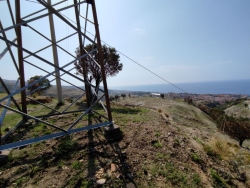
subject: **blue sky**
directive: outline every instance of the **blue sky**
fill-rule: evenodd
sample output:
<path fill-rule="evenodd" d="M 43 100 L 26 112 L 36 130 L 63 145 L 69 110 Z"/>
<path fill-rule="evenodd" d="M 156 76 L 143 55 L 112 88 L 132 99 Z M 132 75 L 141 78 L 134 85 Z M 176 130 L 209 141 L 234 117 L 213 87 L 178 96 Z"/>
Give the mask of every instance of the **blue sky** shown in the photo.
<path fill-rule="evenodd" d="M 98 16 L 101 39 L 118 50 L 155 73 L 172 83 L 194 82 L 205 81 L 250 79 L 250 24 L 249 20 L 250 16 L 250 1 L 246 0 L 192 0 L 186 1 L 182 0 L 140 0 L 132 1 L 112 0 L 106 1 L 100 0 L 96 0 L 97 12 Z M 135 85 L 160 84 L 165 82 L 153 75 L 122 55 L 120 55 L 124 68 L 116 77 L 107 78 L 109 87 Z M 24 45 L 28 48 L 38 50 L 49 43 L 40 38 L 33 37 L 28 28 L 23 28 Z M 8 53 L 0 61 L 1 66 L 0 70 L 0 74 L 3 78 L 15 80 L 17 76 Z M 55 21 L 57 40 L 71 33 L 72 29 L 66 26 L 58 19 L 54 17 Z M 47 17 L 29 25 L 37 29 L 50 38 L 48 21 Z M 10 25 L 9 13 L 7 11 L 6 2 L 0 2 L 0 18 L 5 28 Z M 73 55 L 78 41 L 76 36 L 59 44 Z M 32 10 L 39 10 L 41 6 L 33 2 L 22 1 L 22 15 L 27 15 Z M 25 65 L 27 79 L 35 74 L 43 75 L 46 74 L 33 68 L 28 65 Z M 67 56 L 59 50 L 59 62 L 62 66 L 73 59 Z M 52 61 L 51 48 L 39 54 L 48 60 Z M 39 60 L 30 58 L 29 60 L 49 70 L 49 67 L 45 66 Z M 62 12 L 65 15 L 74 19 L 74 12 L 70 10 Z M 64 78 L 78 85 L 83 84 L 69 77 L 71 76 L 64 76 Z M 6 33 L 11 40 L 15 37 L 12 31 Z M 0 52 L 5 48 L 5 43 L 0 40 Z M 93 28 L 89 23 L 88 31 L 93 32 Z M 64 6 L 69 5 L 71 1 L 61 4 Z M 13 69 L 13 72 L 6 71 L 6 69 Z M 81 15 L 85 15 L 84 8 Z"/>

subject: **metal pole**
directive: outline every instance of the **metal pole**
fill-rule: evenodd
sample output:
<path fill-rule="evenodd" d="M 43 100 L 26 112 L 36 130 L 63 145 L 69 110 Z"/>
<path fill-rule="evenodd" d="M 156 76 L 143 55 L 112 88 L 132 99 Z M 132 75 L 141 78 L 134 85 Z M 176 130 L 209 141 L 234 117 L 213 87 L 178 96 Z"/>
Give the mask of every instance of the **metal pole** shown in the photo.
<path fill-rule="evenodd" d="M 112 122 L 112 117 L 110 104 L 109 97 L 108 89 L 107 85 L 105 72 L 104 67 L 103 58 L 101 42 L 99 30 L 98 23 L 97 15 L 96 11 L 95 2 L 94 0 L 91 0 L 93 16 L 96 33 L 96 34 L 99 56 L 100 61 L 99 62 L 101 66 L 101 70 L 102 74 L 103 83 L 105 94 L 106 105 L 107 107 L 109 121 Z M 109 125 L 112 126 L 113 126 L 113 124 Z"/>
<path fill-rule="evenodd" d="M 54 62 L 55 65 L 59 67 L 58 53 L 57 52 L 56 39 L 54 25 L 53 14 L 50 10 L 48 11 L 52 14 L 49 14 L 50 31 L 51 33 L 52 47 Z M 60 77 L 60 71 L 55 66 L 56 74 L 55 72 L 56 78 L 57 94 L 58 99 L 58 103 L 61 103 L 63 99 L 62 98 L 62 91 Z M 48 3 L 51 7 L 51 0 L 48 0 Z"/>
<path fill-rule="evenodd" d="M 2 125 L 2 124 L 4 120 L 5 116 L 7 112 L 7 109 L 4 109 L 0 117 L 0 130 Z M 12 90 L 13 93 L 15 91 L 19 81 L 19 78 L 18 78 Z M 6 105 L 9 106 L 12 99 L 10 98 L 9 98 Z M 2 82 L 3 81 L 0 76 L 0 81 Z"/>
<path fill-rule="evenodd" d="M 15 25 L 14 17 L 13 14 L 9 0 L 7 0 L 7 2 L 9 10 L 11 17 L 13 25 Z M 15 30 L 16 34 L 17 34 L 16 28 Z"/>
<path fill-rule="evenodd" d="M 0 61 L 3 57 L 8 51 L 9 50 L 7 46 L 0 54 Z M 12 43 L 16 42 L 17 39 L 15 38 L 12 42 L 14 42 Z M 10 47 L 12 46 L 11 44 Z M 6 37 L 5 36 L 5 38 L 6 38 Z M 17 69 L 18 71 L 18 68 Z"/>
<path fill-rule="evenodd" d="M 23 61 L 23 52 L 19 47 L 18 50 L 18 59 L 19 63 L 20 79 L 20 88 L 26 87 L 25 86 L 25 77 Z M 16 7 L 16 24 L 22 23 L 21 18 L 20 1 L 21 0 L 17 0 L 15 1 Z M 26 90 L 22 90 L 21 93 L 22 111 L 23 113 L 27 114 L 26 96 Z M 17 45 L 21 47 L 22 47 L 22 39 L 21 24 L 20 26 L 16 28 L 17 34 Z M 27 117 L 25 116 L 23 116 L 23 121 L 26 121 L 27 119 Z"/>
<path fill-rule="evenodd" d="M 43 4 L 45 3 L 40 0 L 37 0 L 38 2 L 51 10 L 60 18 L 64 21 L 74 29 L 77 30 L 77 28 L 72 24 L 65 19 L 61 15 L 60 13 L 59 15 L 59 12 L 72 7 L 75 5 L 70 5 L 70 6 L 55 10 L 54 8 L 50 9 L 47 5 L 48 4 Z M 30 22 L 34 21 L 38 19 L 40 19 L 49 15 L 51 13 L 47 13 L 36 17 L 29 20 L 24 20 L 26 21 L 20 22 L 20 23 L 9 27 L 2 30 L 0 30 L 0 33 L 4 32 L 2 31 L 7 31 L 14 28 L 21 26 L 23 24 L 28 24 Z M 84 1 L 77 3 L 80 4 L 85 3 L 85 1 Z M 88 38 L 88 40 L 92 41 L 92 40 L 86 36 L 86 38 Z"/>
<path fill-rule="evenodd" d="M 19 76 L 20 76 L 20 72 L 18 67 L 14 56 L 12 52 L 11 47 L 12 45 L 5 41 L 6 43 L 6 45 L 11 57 L 16 69 Z M 5 39 L 7 39 L 7 37 L 4 31 L 2 34 Z M 3 28 L 1 21 L 0 22 L 0 29 L 4 29 Z M 15 39 L 11 42 L 16 42 L 16 37 Z M 0 55 L 0 60 L 2 57 L 2 55 Z M 6 53 L 2 54 L 5 55 L 5 54 Z"/>
<path fill-rule="evenodd" d="M 81 57 L 84 53 L 85 54 L 83 50 L 82 37 L 80 30 L 81 26 L 80 27 L 79 14 L 77 4 L 77 0 L 74 0 L 74 5 L 75 3 L 74 9 L 75 7 L 75 13 L 77 25 L 78 31 L 78 37 L 79 41 L 80 53 Z M 83 74 L 84 80 L 86 81 L 85 83 L 85 87 L 87 103 L 87 107 L 90 107 L 90 101 L 89 96 L 90 92 L 89 87 L 90 86 L 86 85 L 86 83 L 88 80 L 86 70 L 85 64 L 84 60 L 80 59 L 81 60 L 78 60 L 82 62 Z"/>
<path fill-rule="evenodd" d="M 2 85 L 2 86 L 5 90 L 8 95 L 10 95 L 11 93 L 8 88 L 5 84 L 1 77 L 0 78 L 0 82 Z M 18 110 L 21 111 L 23 111 L 21 109 L 14 98 L 13 97 L 12 95 L 11 97 L 10 97 L 12 101 L 15 105 Z M 14 92 L 13 90 L 12 94 L 13 92 Z M 19 78 L 18 79 L 19 81 Z"/>

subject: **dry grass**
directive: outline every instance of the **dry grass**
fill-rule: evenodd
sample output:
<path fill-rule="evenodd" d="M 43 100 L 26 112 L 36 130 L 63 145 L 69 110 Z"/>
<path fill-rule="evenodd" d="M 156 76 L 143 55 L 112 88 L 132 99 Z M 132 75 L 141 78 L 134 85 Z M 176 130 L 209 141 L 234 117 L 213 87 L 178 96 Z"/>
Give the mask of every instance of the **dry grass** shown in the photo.
<path fill-rule="evenodd" d="M 222 138 L 212 138 L 207 144 L 208 148 L 209 146 L 211 150 L 212 151 L 218 156 L 222 159 L 224 160 L 228 160 L 232 158 L 236 153 L 236 151 L 238 148 L 238 146 L 230 142 L 227 141 L 229 140 L 225 140 Z"/>

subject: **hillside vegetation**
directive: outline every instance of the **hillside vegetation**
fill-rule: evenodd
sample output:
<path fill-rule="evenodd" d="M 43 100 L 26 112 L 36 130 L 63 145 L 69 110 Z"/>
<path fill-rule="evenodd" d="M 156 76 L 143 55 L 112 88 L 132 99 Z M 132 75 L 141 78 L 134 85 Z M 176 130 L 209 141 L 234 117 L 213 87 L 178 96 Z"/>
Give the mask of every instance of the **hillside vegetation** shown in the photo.
<path fill-rule="evenodd" d="M 250 187 L 250 154 L 248 149 L 250 145 L 249 141 L 244 142 L 245 149 L 238 146 L 238 142 L 219 132 L 215 124 L 208 115 L 196 107 L 181 100 L 166 99 L 147 97 L 129 97 L 111 103 L 113 117 L 115 124 L 119 125 L 123 133 L 123 139 L 118 142 L 107 142 L 102 128 L 86 132 L 77 133 L 67 137 L 41 142 L 22 148 L 11 150 L 7 164 L 1 164 L 0 173 L 0 187 L 99 187 L 125 187 L 129 188 L 138 187 L 209 187 Z M 20 139 L 30 136 L 37 136 L 41 134 L 48 134 L 52 131 L 44 125 L 31 121 L 28 127 L 22 127 L 13 137 Z M 58 119 L 52 118 L 48 120 L 59 126 L 67 125 L 74 114 L 62 116 Z M 40 111 L 47 112 L 44 108 L 39 105 L 29 104 L 35 116 Z M 70 103 L 66 100 L 63 106 L 57 108 L 62 109 Z M 96 122 L 98 117 L 90 116 L 91 121 Z M 53 100 L 49 105 L 54 107 L 57 101 Z M 84 117 L 79 126 L 88 121 Z M 11 122 L 15 117 L 5 120 Z M 104 113 L 101 109 L 97 108 L 100 113 Z M 72 108 L 79 108 L 79 105 Z M 229 111 L 233 106 L 226 110 Z"/>

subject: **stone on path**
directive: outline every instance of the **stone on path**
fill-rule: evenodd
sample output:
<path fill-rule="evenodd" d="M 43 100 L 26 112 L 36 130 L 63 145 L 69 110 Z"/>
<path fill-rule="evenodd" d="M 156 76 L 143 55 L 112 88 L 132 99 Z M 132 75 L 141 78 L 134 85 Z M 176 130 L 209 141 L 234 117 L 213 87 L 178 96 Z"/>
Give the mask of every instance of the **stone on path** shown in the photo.
<path fill-rule="evenodd" d="M 4 151 L 0 151 L 0 164 L 4 164 L 8 162 L 8 156 L 10 152 L 10 150 L 2 150 Z"/>
<path fill-rule="evenodd" d="M 100 179 L 95 182 L 99 185 L 101 185 L 105 184 L 106 180 L 107 179 Z"/>

